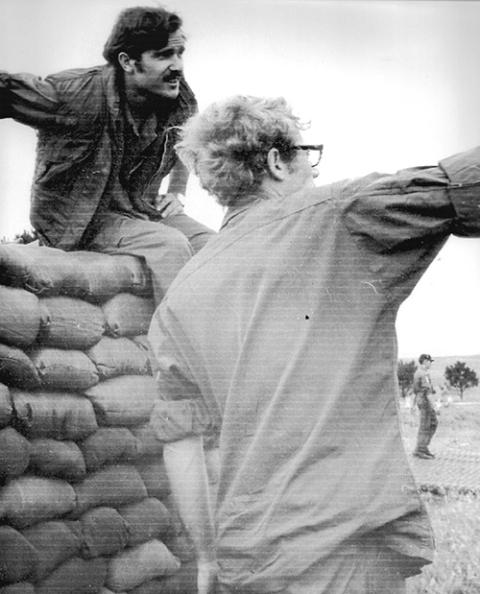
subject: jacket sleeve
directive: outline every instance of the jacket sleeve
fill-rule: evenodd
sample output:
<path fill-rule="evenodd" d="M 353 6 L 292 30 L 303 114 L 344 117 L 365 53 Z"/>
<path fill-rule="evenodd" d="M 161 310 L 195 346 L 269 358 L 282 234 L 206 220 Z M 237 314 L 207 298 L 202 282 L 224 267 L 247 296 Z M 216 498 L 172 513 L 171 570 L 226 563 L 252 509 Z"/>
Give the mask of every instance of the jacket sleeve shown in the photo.
<path fill-rule="evenodd" d="M 200 435 L 211 436 L 216 432 L 219 422 L 216 412 L 211 410 L 204 398 L 190 371 L 183 355 L 182 339 L 174 335 L 168 327 L 169 314 L 167 307 L 159 307 L 153 316 L 148 336 L 154 359 L 153 366 L 157 370 L 156 379 L 159 397 L 151 416 L 151 425 L 159 440 L 169 442 Z"/>
<path fill-rule="evenodd" d="M 338 205 L 345 228 L 357 245 L 356 256 L 358 263 L 376 289 L 388 297 L 391 305 L 401 303 L 411 292 L 427 268 L 437 255 L 451 234 L 472 237 L 480 237 L 480 147 L 445 159 L 436 166 L 406 169 L 390 175 L 376 173 L 361 179 L 339 183 L 335 191 L 339 198 Z"/>
<path fill-rule="evenodd" d="M 11 74 L 0 70 L 0 118 L 12 118 L 21 123 L 36 128 L 67 126 L 75 124 L 74 119 L 68 116 L 63 116 L 58 113 L 61 103 L 54 85 L 51 81 L 27 73 Z"/>
<path fill-rule="evenodd" d="M 449 181 L 448 194 L 455 211 L 455 217 L 453 231 L 456 235 L 470 237 L 480 236 L 480 146 L 472 150 L 454 155 L 441 161 L 439 165 L 440 169 L 444 171 Z"/>
<path fill-rule="evenodd" d="M 392 175 L 373 174 L 356 182 L 351 182 L 344 187 L 344 193 L 348 195 L 344 210 L 346 224 L 351 234 L 369 240 L 374 250 L 385 253 L 405 251 L 444 241 L 451 233 L 462 236 L 480 237 L 480 147 L 442 160 L 437 167 L 422 167 L 402 170 Z"/>

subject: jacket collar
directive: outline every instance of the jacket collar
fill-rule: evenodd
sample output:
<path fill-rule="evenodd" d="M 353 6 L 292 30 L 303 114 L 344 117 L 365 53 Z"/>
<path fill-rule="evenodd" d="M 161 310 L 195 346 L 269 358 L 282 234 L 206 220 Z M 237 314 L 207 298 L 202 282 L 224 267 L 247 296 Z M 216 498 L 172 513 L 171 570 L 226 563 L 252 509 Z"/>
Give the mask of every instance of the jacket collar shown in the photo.
<path fill-rule="evenodd" d="M 120 117 L 120 100 L 119 87 L 117 77 L 118 76 L 114 67 L 110 65 L 104 65 L 102 75 L 103 85 L 105 92 L 106 107 L 109 114 L 115 119 Z"/>

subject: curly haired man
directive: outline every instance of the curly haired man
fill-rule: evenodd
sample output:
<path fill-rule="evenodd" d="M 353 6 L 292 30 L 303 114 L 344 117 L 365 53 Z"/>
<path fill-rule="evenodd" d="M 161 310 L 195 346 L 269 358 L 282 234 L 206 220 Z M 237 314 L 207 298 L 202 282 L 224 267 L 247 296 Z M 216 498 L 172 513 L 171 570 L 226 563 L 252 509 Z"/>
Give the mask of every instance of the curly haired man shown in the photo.
<path fill-rule="evenodd" d="M 480 236 L 480 148 L 449 157 L 436 166 L 407 169 L 391 175 L 377 173 L 320 187 L 313 185 L 322 145 L 305 145 L 301 135 L 303 127 L 283 100 L 237 96 L 214 104 L 187 122 L 178 153 L 197 174 L 202 185 L 228 208 L 221 230 L 180 272 L 153 318 L 149 336 L 158 365 L 159 400 L 151 418 L 158 435 L 171 442 L 164 447 L 164 459 L 181 514 L 197 547 L 199 592 L 310 594 L 399 594 L 405 591 L 405 581 L 432 560 L 433 544 L 430 524 L 415 484 L 401 438 L 396 403 L 397 398 L 395 319 L 399 308 L 451 233 Z M 212 431 L 219 431 L 219 479 L 213 520 L 210 509 L 202 439 Z M 191 308 L 191 294 L 197 295 L 194 314 Z"/>

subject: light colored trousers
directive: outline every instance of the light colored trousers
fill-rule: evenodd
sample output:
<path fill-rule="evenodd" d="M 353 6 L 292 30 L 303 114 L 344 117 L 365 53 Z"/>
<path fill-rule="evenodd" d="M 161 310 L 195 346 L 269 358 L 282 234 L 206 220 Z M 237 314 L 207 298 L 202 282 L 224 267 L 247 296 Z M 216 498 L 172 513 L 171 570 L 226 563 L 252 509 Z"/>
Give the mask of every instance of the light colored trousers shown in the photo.
<path fill-rule="evenodd" d="M 144 259 L 151 275 L 155 304 L 159 304 L 169 286 L 179 271 L 192 256 L 196 252 L 200 250 L 215 233 L 214 231 L 182 213 L 164 219 L 160 222 L 138 219 L 115 213 L 109 213 L 103 217 L 103 224 L 88 246 L 89 250 L 112 254 L 125 254 L 138 256 Z"/>

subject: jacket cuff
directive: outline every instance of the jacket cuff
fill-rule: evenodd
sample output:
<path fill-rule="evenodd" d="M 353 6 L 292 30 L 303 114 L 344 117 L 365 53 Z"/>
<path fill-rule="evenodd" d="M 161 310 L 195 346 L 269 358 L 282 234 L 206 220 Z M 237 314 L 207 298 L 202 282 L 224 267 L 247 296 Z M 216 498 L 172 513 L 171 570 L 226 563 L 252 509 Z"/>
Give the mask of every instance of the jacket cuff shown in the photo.
<path fill-rule="evenodd" d="M 214 427 L 206 406 L 199 400 L 185 399 L 187 400 L 169 401 L 161 401 L 157 402 L 151 414 L 150 423 L 156 436 L 160 441 L 165 442 L 175 441 L 192 436 L 197 436 L 213 432 Z"/>
<path fill-rule="evenodd" d="M 448 190 L 449 196 L 456 213 L 456 218 L 453 231 L 456 235 L 465 236 L 480 236 L 480 146 L 468 151 L 456 154 L 441 161 L 439 165 L 446 174 L 450 182 Z"/>

